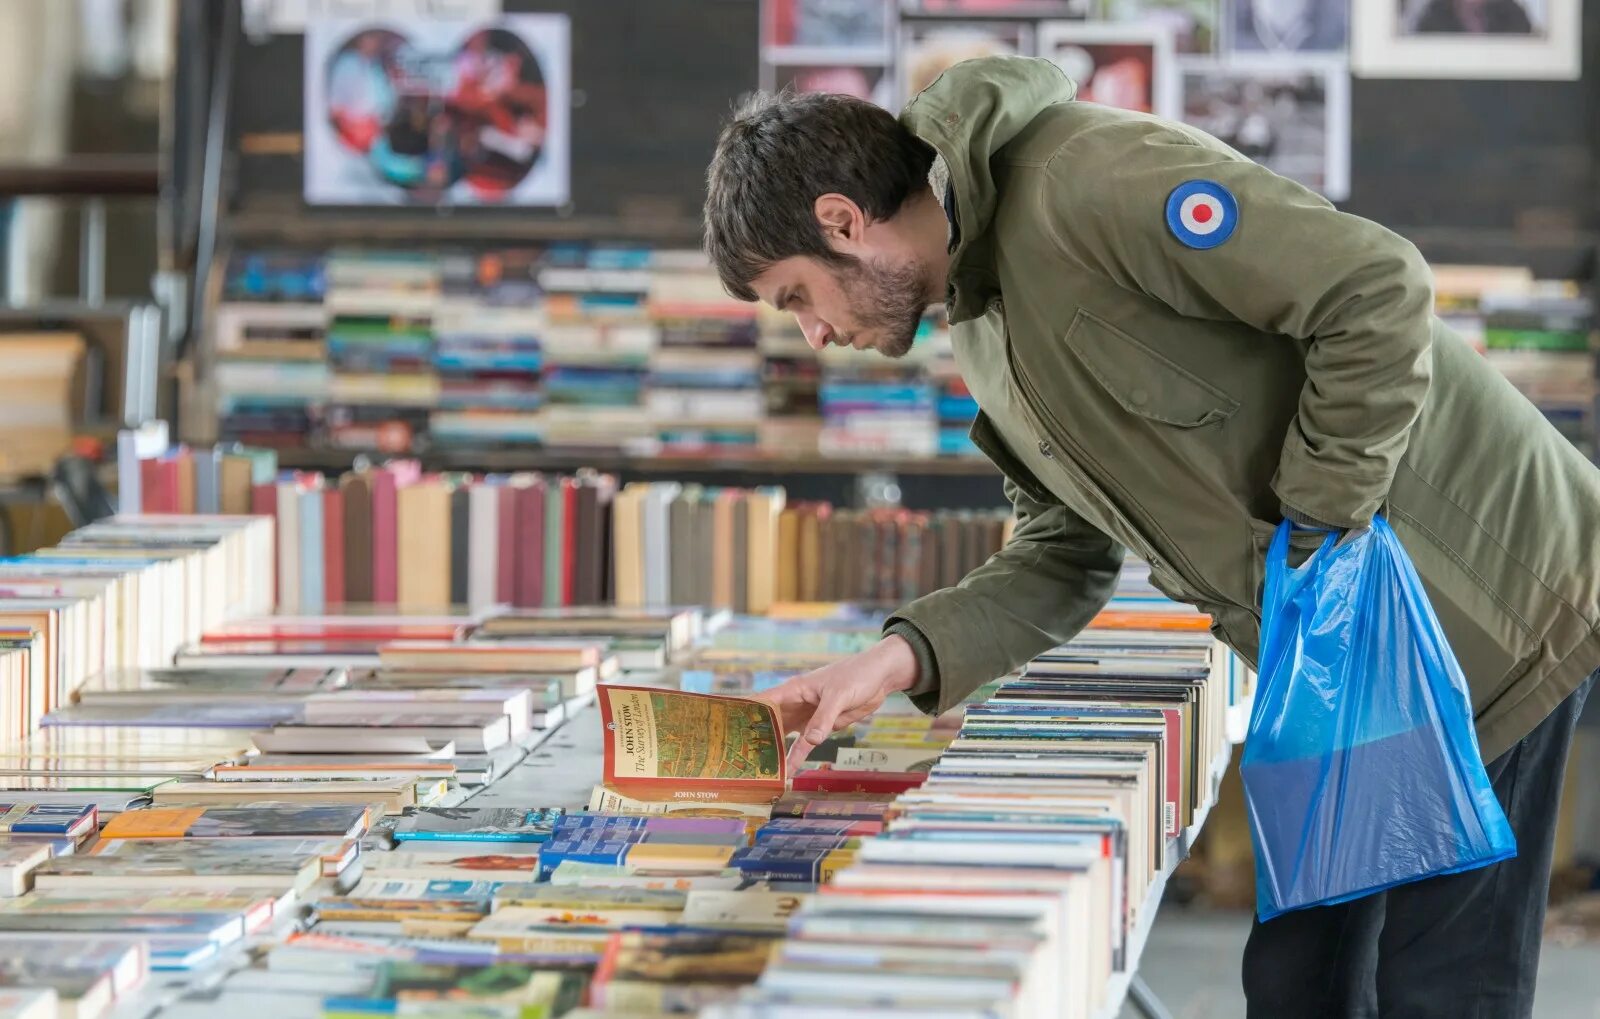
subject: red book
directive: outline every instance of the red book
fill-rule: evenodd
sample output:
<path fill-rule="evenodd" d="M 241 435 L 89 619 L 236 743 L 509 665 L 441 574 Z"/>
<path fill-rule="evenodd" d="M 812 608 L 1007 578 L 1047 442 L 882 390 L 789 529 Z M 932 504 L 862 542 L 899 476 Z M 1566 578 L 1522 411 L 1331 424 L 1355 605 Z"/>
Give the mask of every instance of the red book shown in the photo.
<path fill-rule="evenodd" d="M 496 557 L 498 563 L 496 601 L 502 604 L 515 604 L 517 549 L 516 489 L 508 484 L 499 487 L 497 493 L 497 542 Z"/>
<path fill-rule="evenodd" d="M 797 771 L 792 778 L 792 788 L 797 791 L 892 793 L 898 793 L 919 787 L 927 778 L 926 773 L 902 772 L 882 772 L 845 770 L 824 767 Z"/>
<path fill-rule="evenodd" d="M 387 468 L 374 471 L 372 490 L 372 586 L 373 602 L 381 604 L 394 604 L 398 598 L 397 542 L 397 476 Z"/>
<path fill-rule="evenodd" d="M 578 482 L 571 478 L 563 478 L 561 482 L 563 502 L 563 529 L 562 546 L 560 550 L 562 587 L 560 605 L 565 606 L 575 605 L 576 588 Z"/>
<path fill-rule="evenodd" d="M 516 487 L 515 505 L 516 533 L 515 545 L 516 573 L 514 604 L 519 607 L 537 607 L 542 605 L 544 600 L 544 520 L 545 486 L 541 478 L 530 484 Z"/>
<path fill-rule="evenodd" d="M 160 462 L 154 458 L 139 460 L 141 497 L 141 512 L 146 513 L 156 513 L 169 512 L 164 505 L 164 489 Z"/>
<path fill-rule="evenodd" d="M 330 488 L 323 491 L 324 505 L 323 527 L 324 579 L 324 600 L 326 605 L 341 605 L 346 601 L 345 564 L 344 492 L 336 488 Z"/>

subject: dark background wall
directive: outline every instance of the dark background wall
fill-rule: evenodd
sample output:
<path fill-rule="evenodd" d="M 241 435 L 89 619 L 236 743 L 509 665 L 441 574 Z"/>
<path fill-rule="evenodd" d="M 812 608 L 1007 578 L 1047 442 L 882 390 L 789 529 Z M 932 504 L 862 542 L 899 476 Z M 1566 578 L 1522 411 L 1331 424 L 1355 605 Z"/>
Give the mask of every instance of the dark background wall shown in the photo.
<path fill-rule="evenodd" d="M 1596 153 L 1600 138 L 1599 74 L 1577 82 L 1356 80 L 1352 82 L 1352 195 L 1344 207 L 1407 233 L 1436 261 L 1525 262 L 1546 275 L 1589 276 L 1597 227 Z M 732 99 L 757 85 L 758 0 L 505 0 L 506 11 L 557 11 L 572 16 L 574 88 L 583 99 L 573 118 L 573 201 L 567 211 L 518 211 L 513 222 L 533 236 L 545 233 L 693 239 L 706 156 Z M 304 216 L 298 155 L 239 156 L 235 177 L 242 227 L 272 235 L 318 239 L 373 236 L 361 227 L 396 216 L 437 225 L 438 216 L 425 212 Z M 300 131 L 302 112 L 302 39 L 296 36 L 241 46 L 234 123 L 238 134 Z M 456 210 L 445 233 L 470 235 L 480 228 L 505 230 L 504 214 Z M 1585 68 L 1600 65 L 1600 4 L 1585 5 Z"/>

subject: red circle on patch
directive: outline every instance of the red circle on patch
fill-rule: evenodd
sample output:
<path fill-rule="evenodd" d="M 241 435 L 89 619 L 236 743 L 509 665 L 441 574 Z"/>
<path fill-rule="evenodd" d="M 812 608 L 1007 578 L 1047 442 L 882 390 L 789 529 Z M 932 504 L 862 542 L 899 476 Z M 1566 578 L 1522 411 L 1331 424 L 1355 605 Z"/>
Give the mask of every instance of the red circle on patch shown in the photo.
<path fill-rule="evenodd" d="M 1207 223 L 1213 218 L 1213 210 L 1207 205 L 1201 204 L 1196 206 L 1191 215 L 1196 222 L 1203 223 Z"/>

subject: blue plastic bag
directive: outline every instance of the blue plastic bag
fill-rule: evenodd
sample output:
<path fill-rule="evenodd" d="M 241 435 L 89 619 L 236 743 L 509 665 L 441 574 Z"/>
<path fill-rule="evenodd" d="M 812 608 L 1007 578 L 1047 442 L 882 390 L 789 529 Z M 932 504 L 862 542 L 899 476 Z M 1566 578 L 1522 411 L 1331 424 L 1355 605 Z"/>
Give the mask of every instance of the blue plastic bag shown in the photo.
<path fill-rule="evenodd" d="M 1290 910 L 1342 902 L 1415 880 L 1485 866 L 1516 855 L 1515 840 L 1479 757 L 1466 682 L 1406 552 L 1385 520 L 1377 518 L 1368 531 L 1340 543 L 1331 532 L 1312 558 L 1297 570 L 1287 565 L 1290 523 L 1281 524 L 1267 551 L 1259 679 L 1241 770 L 1255 851 L 1258 916 L 1264 921 Z"/>

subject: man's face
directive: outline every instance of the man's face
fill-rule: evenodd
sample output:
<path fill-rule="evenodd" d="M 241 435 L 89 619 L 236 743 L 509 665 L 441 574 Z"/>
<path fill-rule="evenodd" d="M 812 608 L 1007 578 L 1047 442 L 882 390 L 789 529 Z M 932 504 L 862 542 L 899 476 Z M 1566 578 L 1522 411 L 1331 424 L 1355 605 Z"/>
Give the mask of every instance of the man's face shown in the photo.
<path fill-rule="evenodd" d="M 795 256 L 776 263 L 751 282 L 762 299 L 782 311 L 793 313 L 810 347 L 819 351 L 830 344 L 863 350 L 872 349 L 891 358 L 903 357 L 910 349 L 928 303 L 929 286 L 926 269 L 912 261 L 895 263 L 883 257 L 848 258 L 845 264 L 826 263 L 810 256 Z"/>

